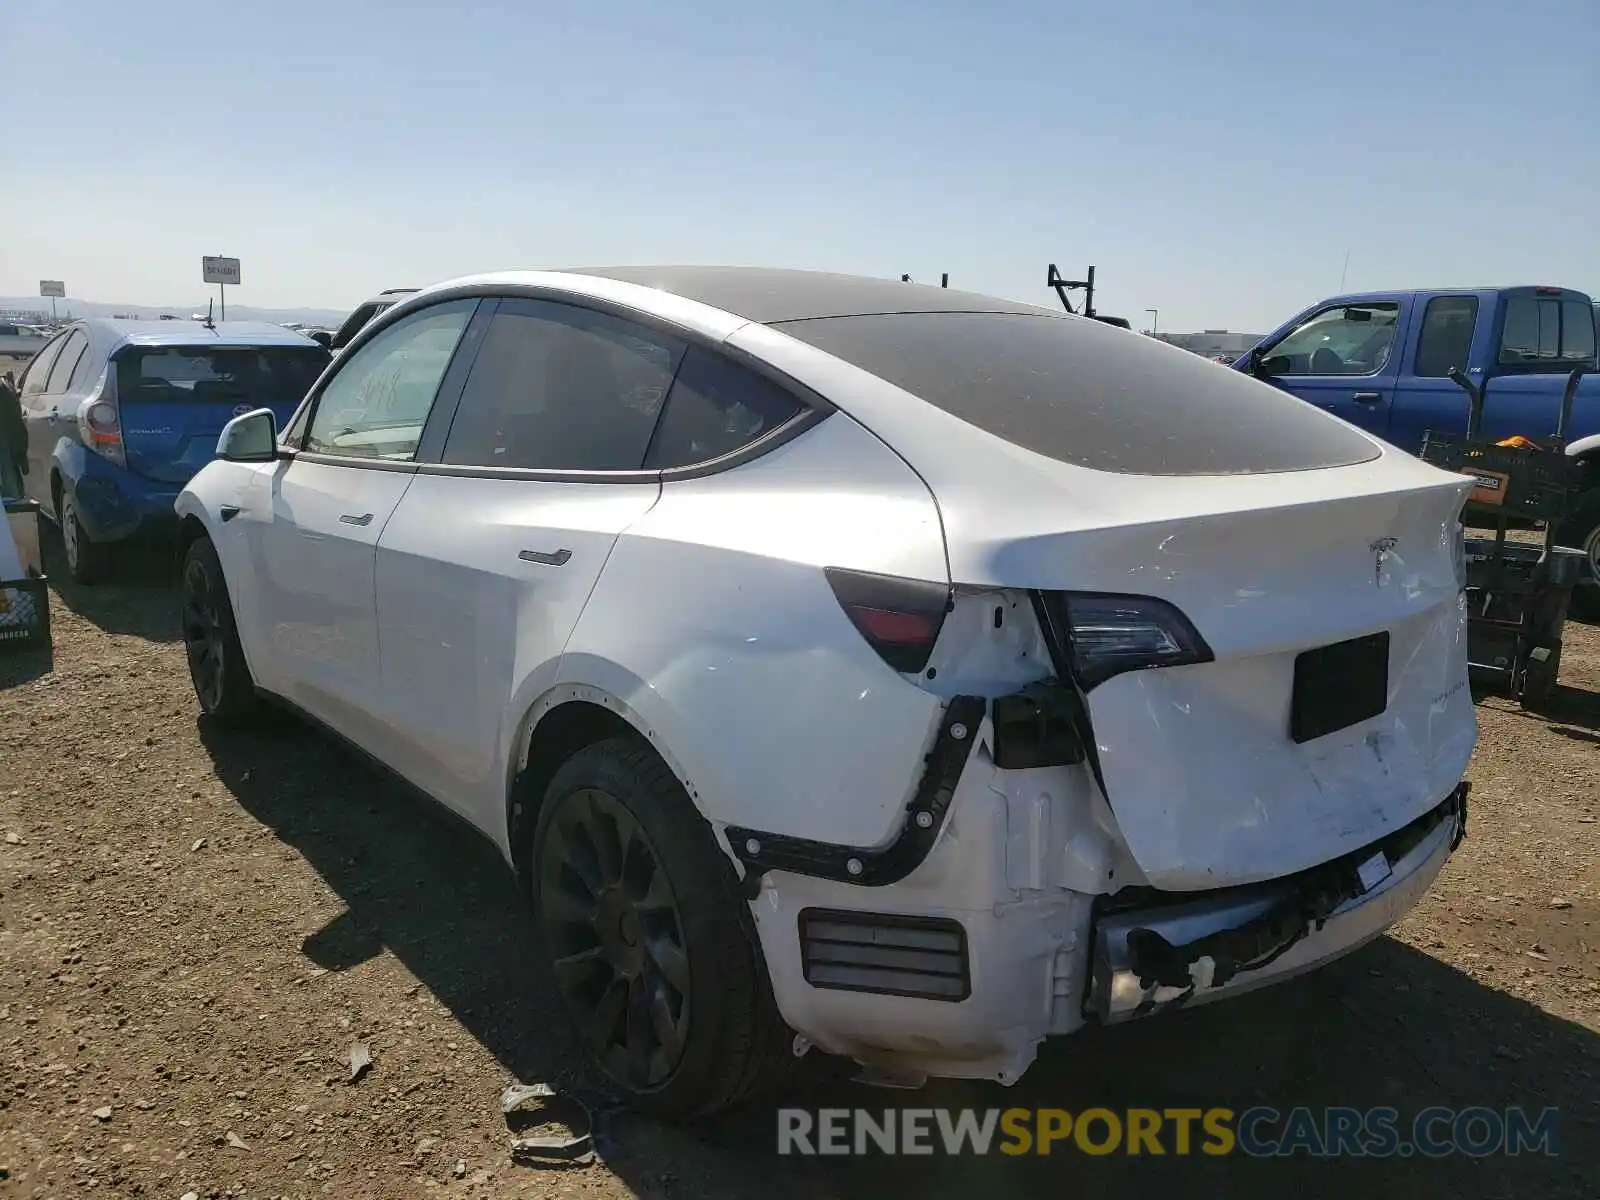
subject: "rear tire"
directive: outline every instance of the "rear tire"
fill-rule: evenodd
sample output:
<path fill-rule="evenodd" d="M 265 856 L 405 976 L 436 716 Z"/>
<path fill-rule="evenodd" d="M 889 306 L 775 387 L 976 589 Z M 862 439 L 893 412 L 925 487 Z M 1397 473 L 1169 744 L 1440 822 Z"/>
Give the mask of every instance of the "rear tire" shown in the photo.
<path fill-rule="evenodd" d="M 209 538 L 200 537 L 189 546 L 184 557 L 182 577 L 182 611 L 183 635 L 192 682 L 203 712 L 221 723 L 238 723 L 257 714 L 260 707 L 259 697 L 242 650 L 220 561 Z"/>
<path fill-rule="evenodd" d="M 732 1106 L 781 1081 L 794 1062 L 791 1034 L 777 1011 L 747 904 L 738 893 L 734 871 L 677 778 L 647 743 L 625 735 L 592 744 L 574 754 L 555 774 L 541 803 L 527 874 L 544 954 L 591 1062 L 621 1096 L 638 1109 L 669 1118 L 695 1118 Z"/>
<path fill-rule="evenodd" d="M 109 577 L 110 547 L 94 541 L 83 527 L 80 520 L 75 499 L 63 489 L 58 493 L 57 514 L 69 576 L 76 583 L 87 586 L 104 581 Z"/>

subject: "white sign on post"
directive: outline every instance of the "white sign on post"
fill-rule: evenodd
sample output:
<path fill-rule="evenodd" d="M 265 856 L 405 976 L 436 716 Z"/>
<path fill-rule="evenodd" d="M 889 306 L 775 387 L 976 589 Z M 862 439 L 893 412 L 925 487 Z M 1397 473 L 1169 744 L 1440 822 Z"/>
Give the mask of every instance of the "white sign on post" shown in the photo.
<path fill-rule="evenodd" d="M 47 298 L 65 298 L 66 293 L 64 281 L 52 280 L 41 280 L 39 285 L 40 289 L 39 296 Z"/>
<path fill-rule="evenodd" d="M 240 260 L 236 258 L 209 256 L 203 256 L 203 282 L 207 284 L 236 285 L 240 284 Z"/>

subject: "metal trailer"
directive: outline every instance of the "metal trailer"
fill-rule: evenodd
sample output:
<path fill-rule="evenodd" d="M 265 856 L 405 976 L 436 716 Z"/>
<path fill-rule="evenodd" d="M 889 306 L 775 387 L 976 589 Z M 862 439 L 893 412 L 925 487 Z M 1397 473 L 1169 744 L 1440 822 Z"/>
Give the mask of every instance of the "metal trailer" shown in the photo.
<path fill-rule="evenodd" d="M 43 570 L 39 532 L 39 506 L 36 501 L 13 497 L 0 498 L 4 513 L 4 524 L 0 526 L 0 651 L 12 647 L 47 645 L 51 641 L 48 582 Z"/>
<path fill-rule="evenodd" d="M 6 431 L 7 422 L 0 421 L 0 506 L 5 520 L 0 525 L 0 651 L 11 647 L 49 645 L 50 639 L 50 613 L 48 585 L 41 554 L 39 503 L 23 497 L 22 479 Z"/>
<path fill-rule="evenodd" d="M 1465 436 L 1426 431 L 1421 457 L 1433 465 L 1472 477 L 1476 482 L 1462 514 L 1464 530 L 1493 530 L 1493 537 L 1465 536 L 1469 665 L 1476 674 L 1497 680 L 1524 708 L 1535 708 L 1546 700 L 1557 682 L 1566 619 L 1572 593 L 1587 565 L 1583 551 L 1556 545 L 1556 532 L 1572 503 L 1576 488 L 1574 464 L 1565 454 L 1565 435 L 1575 393 L 1584 371 L 1575 369 L 1566 381 L 1555 436 L 1506 446 L 1480 436 L 1489 377 L 1476 385 L 1457 368 L 1451 368 L 1449 378 L 1467 394 L 1470 415 Z M 1508 541 L 1508 531 L 1543 526 L 1538 542 Z"/>

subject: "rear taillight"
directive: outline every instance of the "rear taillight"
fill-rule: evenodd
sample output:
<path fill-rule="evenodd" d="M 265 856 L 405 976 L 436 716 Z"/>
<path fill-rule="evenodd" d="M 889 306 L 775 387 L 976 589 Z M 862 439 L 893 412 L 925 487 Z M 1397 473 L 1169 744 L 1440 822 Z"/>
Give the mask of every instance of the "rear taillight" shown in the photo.
<path fill-rule="evenodd" d="M 116 366 L 112 363 L 102 374 L 93 393 L 80 404 L 77 415 L 80 437 L 85 447 L 118 465 L 125 465 L 126 460 L 116 388 Z"/>
<path fill-rule="evenodd" d="M 1178 609 L 1164 601 L 1150 597 L 1089 593 L 1068 593 L 1061 596 L 1070 636 L 1073 669 L 1085 691 L 1116 675 L 1130 671 L 1212 661 L 1214 655 L 1196 629 Z"/>
<path fill-rule="evenodd" d="M 837 600 L 859 632 L 888 665 L 903 673 L 920 672 L 926 665 L 951 603 L 951 589 L 945 584 L 829 567 L 824 572 Z"/>

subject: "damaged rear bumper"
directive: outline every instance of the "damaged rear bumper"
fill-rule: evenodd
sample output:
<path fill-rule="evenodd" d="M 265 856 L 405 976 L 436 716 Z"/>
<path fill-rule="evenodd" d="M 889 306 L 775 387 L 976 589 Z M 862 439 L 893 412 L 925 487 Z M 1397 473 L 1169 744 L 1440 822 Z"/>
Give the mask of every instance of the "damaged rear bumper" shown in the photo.
<path fill-rule="evenodd" d="M 1409 825 L 1339 861 L 1270 883 L 1212 893 L 1187 901 L 1171 895 L 1122 897 L 1095 918 L 1086 1015 L 1105 1024 L 1119 1023 L 1175 1007 L 1193 1005 L 1242 994 L 1316 968 L 1379 936 L 1420 900 L 1465 832 L 1468 785 L 1462 782 L 1442 804 Z"/>

